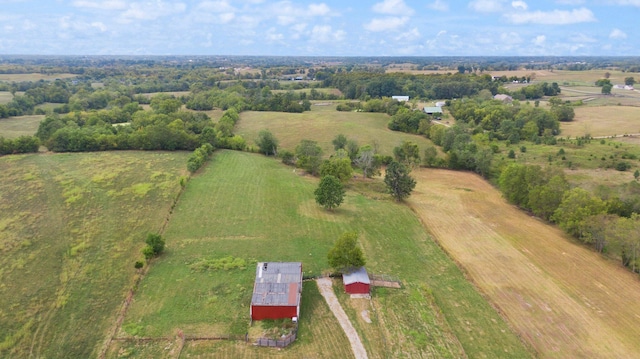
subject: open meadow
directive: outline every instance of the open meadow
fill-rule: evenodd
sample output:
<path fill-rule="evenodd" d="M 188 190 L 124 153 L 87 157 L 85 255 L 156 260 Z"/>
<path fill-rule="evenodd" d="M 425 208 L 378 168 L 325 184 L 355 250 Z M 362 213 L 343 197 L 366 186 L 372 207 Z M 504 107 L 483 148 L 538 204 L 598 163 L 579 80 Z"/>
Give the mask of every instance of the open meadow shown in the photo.
<path fill-rule="evenodd" d="M 415 142 L 420 148 L 422 154 L 424 148 L 433 143 L 424 137 L 405 133 L 392 131 L 387 128 L 387 123 L 391 120 L 389 115 L 378 113 L 352 112 L 341 112 L 336 110 L 337 102 L 324 102 L 314 103 L 310 112 L 301 113 L 261 112 L 251 111 L 241 113 L 240 119 L 236 125 L 235 133 L 242 135 L 246 139 L 248 144 L 255 146 L 254 142 L 260 130 L 269 129 L 280 142 L 279 149 L 285 149 L 293 151 L 303 138 L 317 141 L 327 156 L 335 151 L 331 142 L 338 134 L 344 134 L 349 139 L 356 140 L 360 146 L 378 144 L 380 154 L 392 155 L 393 147 L 400 146 L 403 141 L 407 140 Z"/>
<path fill-rule="evenodd" d="M 22 136 L 32 136 L 36 133 L 40 123 L 45 117 L 44 115 L 30 115 L 26 116 L 19 116 L 0 119 L 0 137 L 9 138 L 16 138 Z"/>
<path fill-rule="evenodd" d="M 475 289 L 451 260 L 427 234 L 416 216 L 408 207 L 394 202 L 385 194 L 366 190 L 366 184 L 381 180 L 366 180 L 357 187 L 365 192 L 348 191 L 344 204 L 333 212 L 326 211 L 312 200 L 318 179 L 301 175 L 278 161 L 261 155 L 230 151 L 218 151 L 206 167 L 190 181 L 174 211 L 165 233 L 167 244 L 166 252 L 154 262 L 139 287 L 118 336 L 131 341 L 117 341 L 109 351 L 115 359 L 120 348 L 130 348 L 133 357 L 144 357 L 143 353 L 155 350 L 150 342 L 137 346 L 134 337 L 171 338 L 181 329 L 187 338 L 254 333 L 249 324 L 249 311 L 256 261 L 302 261 L 306 277 L 329 271 L 326 255 L 336 239 L 344 232 L 357 230 L 371 272 L 391 275 L 402 280 L 403 289 L 375 289 L 372 303 L 372 323 L 360 324 L 360 334 L 370 357 L 449 357 L 522 358 L 532 356 L 498 314 Z M 277 354 L 267 348 L 253 348 L 243 342 L 187 341 L 183 352 L 195 357 L 290 357 L 337 358 L 350 351 L 348 342 L 338 329 L 336 320 L 320 302 L 315 283 L 306 283 L 303 292 L 299 338 L 292 346 Z M 229 265 L 216 270 L 215 263 Z"/>
<path fill-rule="evenodd" d="M 136 276 L 135 261 L 140 259 L 146 233 L 159 231 L 180 189 L 179 178 L 185 171 L 187 153 L 132 152 L 16 155 L 0 157 L 0 171 L 3 177 L 0 187 L 0 276 L 0 358 L 95 358 L 116 319 L 116 314 Z"/>
<path fill-rule="evenodd" d="M 468 274 L 471 279 L 506 318 L 521 336 L 534 347 L 541 358 L 640 358 L 640 328 L 637 324 L 640 312 L 637 301 L 640 296 L 640 285 L 637 275 L 632 274 L 616 262 L 609 261 L 593 251 L 576 244 L 558 229 L 530 216 L 507 203 L 496 189 L 474 174 L 439 170 L 422 169 L 414 172 L 418 184 L 409 202 L 434 237 Z"/>
<path fill-rule="evenodd" d="M 14 96 L 13 96 L 11 92 L 7 91 L 0 91 L 0 104 L 6 104 L 12 101 Z"/>
<path fill-rule="evenodd" d="M 53 74 L 33 73 L 24 73 L 22 74 L 0 74 L 0 81 L 5 82 L 13 82 L 32 81 L 34 82 L 42 80 L 49 81 L 53 81 L 57 79 L 65 79 L 77 77 L 77 75 L 68 73 Z"/>
<path fill-rule="evenodd" d="M 573 122 L 562 123 L 561 128 L 562 131 L 561 136 L 579 137 L 587 135 L 594 137 L 605 137 L 630 134 L 640 134 L 640 107 L 622 106 L 607 106 L 591 107 L 581 106 L 575 108 L 575 118 Z M 640 99 L 636 102 L 640 104 Z"/>

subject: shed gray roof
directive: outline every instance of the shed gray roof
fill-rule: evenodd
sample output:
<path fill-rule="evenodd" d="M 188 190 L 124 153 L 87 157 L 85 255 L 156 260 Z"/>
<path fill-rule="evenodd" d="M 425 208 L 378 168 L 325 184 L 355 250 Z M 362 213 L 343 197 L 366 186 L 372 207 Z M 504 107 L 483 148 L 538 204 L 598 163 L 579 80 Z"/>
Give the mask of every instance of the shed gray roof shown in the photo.
<path fill-rule="evenodd" d="M 441 107 L 437 107 L 438 106 L 434 107 L 424 107 L 424 112 L 427 113 L 441 113 L 443 112 Z"/>
<path fill-rule="evenodd" d="M 302 275 L 301 262 L 259 262 L 257 265 L 255 282 L 251 305 L 268 306 L 297 306 L 300 302 L 300 295 L 302 288 Z"/>
<path fill-rule="evenodd" d="M 355 283 L 361 283 L 370 284 L 370 280 L 367 272 L 365 268 L 361 267 L 351 272 L 343 274 L 343 281 L 345 285 L 347 285 Z"/>

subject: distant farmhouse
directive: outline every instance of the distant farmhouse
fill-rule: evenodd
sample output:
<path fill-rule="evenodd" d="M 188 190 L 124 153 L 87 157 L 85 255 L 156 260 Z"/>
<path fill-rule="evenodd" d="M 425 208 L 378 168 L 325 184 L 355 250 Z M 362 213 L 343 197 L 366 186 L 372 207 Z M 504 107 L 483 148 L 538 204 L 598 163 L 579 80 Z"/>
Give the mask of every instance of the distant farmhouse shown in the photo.
<path fill-rule="evenodd" d="M 510 103 L 514 100 L 513 99 L 511 96 L 504 94 L 496 94 L 493 98 L 497 100 L 501 101 L 505 103 Z"/>
<path fill-rule="evenodd" d="M 250 310 L 252 320 L 275 319 L 289 318 L 296 321 L 299 316 L 300 312 L 300 303 L 302 287 L 302 266 L 301 262 L 261 262 L 257 264 L 255 281 Z"/>
<path fill-rule="evenodd" d="M 405 102 L 409 101 L 409 96 L 392 96 L 392 100 L 393 99 L 399 102 Z"/>
<path fill-rule="evenodd" d="M 438 106 L 434 106 L 436 107 L 424 107 L 423 110 L 426 114 L 431 115 L 439 115 L 443 113 L 442 108 Z"/>
<path fill-rule="evenodd" d="M 351 294 L 370 294 L 370 280 L 367 271 L 363 266 L 351 272 L 343 274 L 343 280 L 345 292 Z"/>

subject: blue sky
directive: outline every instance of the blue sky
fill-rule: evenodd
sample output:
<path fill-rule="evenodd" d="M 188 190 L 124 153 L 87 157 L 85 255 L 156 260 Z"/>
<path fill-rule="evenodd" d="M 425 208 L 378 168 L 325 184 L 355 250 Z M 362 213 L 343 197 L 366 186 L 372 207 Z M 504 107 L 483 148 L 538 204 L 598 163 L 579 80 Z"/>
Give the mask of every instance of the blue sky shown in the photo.
<path fill-rule="evenodd" d="M 640 12 L 640 0 L 528 0 L 486 0 L 458 1 L 432 0 L 336 1 L 332 0 L 320 1 L 224 0 L 220 1 L 198 0 L 0 0 L 0 54 L 111 55 L 223 55 L 376 56 L 443 56 L 614 55 L 640 55 L 640 33 L 637 29 Z"/>

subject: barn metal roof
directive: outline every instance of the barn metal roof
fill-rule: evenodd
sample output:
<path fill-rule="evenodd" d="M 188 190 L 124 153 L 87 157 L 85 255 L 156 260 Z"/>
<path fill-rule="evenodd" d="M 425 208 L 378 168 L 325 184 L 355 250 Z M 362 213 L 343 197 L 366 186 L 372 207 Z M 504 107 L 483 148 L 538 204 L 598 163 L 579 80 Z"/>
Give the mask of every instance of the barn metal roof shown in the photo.
<path fill-rule="evenodd" d="M 297 306 L 300 302 L 300 295 L 302 288 L 302 275 L 301 262 L 259 262 L 257 265 L 255 282 L 251 305 L 268 306 Z"/>
<path fill-rule="evenodd" d="M 367 272 L 365 268 L 361 267 L 351 272 L 343 274 L 343 281 L 345 285 L 347 285 L 355 283 L 361 283 L 370 284 L 370 280 Z"/>
<path fill-rule="evenodd" d="M 426 113 L 441 113 L 443 112 L 441 107 L 437 107 L 438 106 L 434 107 L 424 107 L 423 111 Z"/>

